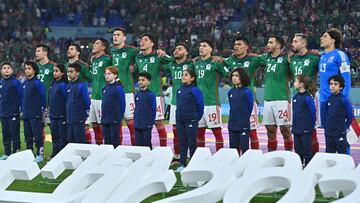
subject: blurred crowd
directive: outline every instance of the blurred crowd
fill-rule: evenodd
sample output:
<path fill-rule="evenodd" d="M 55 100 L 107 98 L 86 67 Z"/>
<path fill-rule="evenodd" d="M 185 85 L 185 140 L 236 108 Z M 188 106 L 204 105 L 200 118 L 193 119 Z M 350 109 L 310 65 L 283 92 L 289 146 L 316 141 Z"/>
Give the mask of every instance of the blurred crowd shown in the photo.
<path fill-rule="evenodd" d="M 204 38 L 214 40 L 216 48 L 216 54 L 226 56 L 230 54 L 235 36 L 243 35 L 249 38 L 251 42 L 252 52 L 262 53 L 268 37 L 272 34 L 281 35 L 287 43 L 286 49 L 288 50 L 293 34 L 299 32 L 307 33 L 311 37 L 309 45 L 310 49 L 319 49 L 319 37 L 330 27 L 336 27 L 342 30 L 344 35 L 343 49 L 350 57 L 354 83 L 360 86 L 360 5 L 358 0 L 336 0 L 332 1 L 320 0 L 222 0 L 216 1 L 192 0 L 61 0 L 1 0 L 0 5 L 0 61 L 11 61 L 15 67 L 20 67 L 23 61 L 34 58 L 35 45 L 41 42 L 49 44 L 52 50 L 51 59 L 58 62 L 65 62 L 67 46 L 73 39 L 47 39 L 47 33 L 51 31 L 49 24 L 55 19 L 62 19 L 75 26 L 107 26 L 110 16 L 115 15 L 121 18 L 128 33 L 133 33 L 135 37 L 132 45 L 137 46 L 142 33 L 149 32 L 155 34 L 158 40 L 158 46 L 170 52 L 176 42 L 183 41 L 193 46 L 192 51 L 193 56 L 197 55 L 197 41 Z M 86 46 L 90 39 L 75 39 L 84 46 L 83 58 L 88 61 L 91 47 Z M 234 24 L 229 22 L 239 22 Z"/>

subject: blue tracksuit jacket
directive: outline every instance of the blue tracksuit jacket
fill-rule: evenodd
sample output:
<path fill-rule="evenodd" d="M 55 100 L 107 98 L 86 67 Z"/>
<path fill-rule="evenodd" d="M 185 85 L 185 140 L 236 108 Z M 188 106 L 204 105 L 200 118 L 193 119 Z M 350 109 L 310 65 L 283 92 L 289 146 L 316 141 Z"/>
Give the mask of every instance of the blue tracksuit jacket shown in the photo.
<path fill-rule="evenodd" d="M 112 84 L 108 84 L 103 88 L 102 93 L 102 112 L 101 123 L 107 124 L 116 123 L 120 123 L 123 117 L 125 110 L 125 93 L 121 85 L 117 82 L 116 82 Z"/>
<path fill-rule="evenodd" d="M 204 111 L 204 99 L 201 90 L 191 83 L 190 85 L 185 85 L 180 87 L 177 92 L 176 99 L 176 120 L 187 121 L 195 120 L 198 121 L 202 118 Z"/>
<path fill-rule="evenodd" d="M 293 120 L 292 133 L 295 135 L 301 135 L 307 133 L 311 133 L 313 130 L 315 126 L 316 120 L 316 109 L 313 97 L 307 92 L 300 93 L 300 92 L 293 96 L 292 102 L 293 110 Z"/>
<path fill-rule="evenodd" d="M 42 114 L 44 109 L 45 109 L 46 105 L 45 88 L 43 84 L 37 77 L 33 77 L 33 78 L 25 80 L 23 86 L 24 92 L 22 110 L 23 114 L 23 118 L 26 119 L 42 118 Z"/>
<path fill-rule="evenodd" d="M 91 104 L 86 84 L 82 82 L 79 79 L 77 80 L 69 83 L 67 87 L 67 92 L 66 113 L 66 120 L 68 124 L 84 123 L 87 118 L 87 112 L 90 108 L 90 104 Z"/>
<path fill-rule="evenodd" d="M 49 92 L 49 107 L 50 105 L 49 117 L 52 119 L 66 118 L 66 104 L 67 94 L 66 90 L 67 86 L 67 83 L 62 80 L 58 80 L 60 81 L 52 81 L 54 82 L 50 85 Z"/>
<path fill-rule="evenodd" d="M 23 89 L 22 85 L 19 80 L 18 80 L 14 77 L 10 77 L 4 79 L 0 81 L 0 118 L 5 118 L 16 117 L 20 115 L 20 108 L 22 104 L 23 100 Z"/>
<path fill-rule="evenodd" d="M 230 106 L 228 129 L 232 131 L 242 131 L 249 132 L 250 130 L 250 117 L 252 112 L 253 106 L 253 95 L 251 91 L 246 87 L 243 87 L 239 88 L 232 88 L 228 93 L 229 104 Z"/>
<path fill-rule="evenodd" d="M 155 122 L 156 112 L 156 98 L 155 94 L 148 89 L 144 90 L 140 90 L 135 96 L 135 101 L 134 122 L 134 127 L 140 129 L 151 129 L 153 126 Z"/>

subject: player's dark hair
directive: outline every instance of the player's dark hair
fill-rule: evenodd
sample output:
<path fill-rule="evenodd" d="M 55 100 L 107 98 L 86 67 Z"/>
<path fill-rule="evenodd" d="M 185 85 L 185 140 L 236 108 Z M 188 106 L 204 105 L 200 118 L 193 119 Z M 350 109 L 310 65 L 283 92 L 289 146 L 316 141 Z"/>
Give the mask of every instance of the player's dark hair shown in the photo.
<path fill-rule="evenodd" d="M 73 64 L 69 64 L 68 67 L 69 68 L 74 68 L 76 72 L 81 72 L 81 65 L 77 63 L 71 63 Z"/>
<path fill-rule="evenodd" d="M 196 77 L 197 79 L 195 71 L 191 69 L 186 69 L 182 71 L 184 72 L 188 72 L 191 78 L 194 78 L 194 80 L 190 83 L 196 85 L 197 84 Z"/>
<path fill-rule="evenodd" d="M 343 77 L 340 75 L 335 75 L 331 76 L 328 80 L 328 84 L 330 85 L 330 81 L 332 80 L 336 82 L 339 82 L 341 88 L 343 89 L 345 87 L 345 83 Z"/>
<path fill-rule="evenodd" d="M 307 34 L 301 33 L 297 33 L 293 36 L 298 37 L 302 38 L 305 42 L 307 46 L 308 43 L 309 37 Z"/>
<path fill-rule="evenodd" d="M 108 53 L 109 45 L 108 41 L 106 39 L 102 38 L 97 38 L 97 40 L 100 40 L 102 44 L 105 48 L 104 52 L 107 53 Z"/>
<path fill-rule="evenodd" d="M 205 43 L 209 45 L 212 49 L 214 49 L 214 45 L 212 41 L 207 39 L 203 39 L 199 42 L 201 43 Z"/>
<path fill-rule="evenodd" d="M 47 52 L 47 56 L 49 56 L 50 51 L 50 47 L 48 45 L 44 44 L 39 44 L 35 47 L 38 48 L 43 48 L 41 49 L 45 52 Z"/>
<path fill-rule="evenodd" d="M 325 32 L 329 34 L 331 38 L 335 40 L 335 48 L 339 48 L 337 49 L 341 48 L 342 44 L 342 34 L 340 30 L 335 28 L 331 28 Z"/>
<path fill-rule="evenodd" d="M 124 36 L 126 36 L 126 32 L 124 28 L 118 27 L 114 29 L 114 33 L 116 31 L 121 31 L 122 32 Z"/>
<path fill-rule="evenodd" d="M 144 77 L 148 80 L 151 81 L 151 75 L 149 73 L 145 72 L 142 72 L 138 74 L 138 79 L 140 77 Z"/>
<path fill-rule="evenodd" d="M 298 75 L 296 77 L 299 83 L 303 83 L 304 84 L 304 88 L 308 93 L 314 97 L 315 97 L 317 90 L 317 86 L 313 79 L 312 81 L 311 78 L 309 76 L 302 74 Z"/>
<path fill-rule="evenodd" d="M 233 77 L 233 73 L 236 72 L 239 74 L 241 85 L 244 87 L 246 87 L 250 85 L 250 78 L 246 72 L 244 68 L 238 68 L 234 69 L 231 73 L 231 78 Z"/>
<path fill-rule="evenodd" d="M 59 69 L 62 74 L 63 72 L 63 75 L 61 79 L 62 81 L 67 83 L 68 82 L 67 71 L 64 65 L 62 64 L 55 64 L 54 69 L 57 68 Z M 55 81 L 54 79 L 51 84 L 52 85 Z"/>
<path fill-rule="evenodd" d="M 78 51 L 81 55 L 81 49 L 80 45 L 79 45 L 75 43 L 72 43 L 67 47 L 74 46 L 76 51 Z"/>
<path fill-rule="evenodd" d="M 13 68 L 12 66 L 11 63 L 7 62 L 4 62 L 1 64 L 1 68 L 5 65 L 11 66 L 10 67 L 12 70 Z"/>
<path fill-rule="evenodd" d="M 185 51 L 189 52 L 189 47 L 185 44 L 187 43 L 181 42 L 180 42 L 176 44 L 175 47 L 180 46 L 182 46 L 187 50 Z"/>
<path fill-rule="evenodd" d="M 107 71 L 109 71 L 115 75 L 117 76 L 117 80 L 116 80 L 121 86 L 122 84 L 122 83 L 120 79 L 118 77 L 118 68 L 114 66 L 109 66 L 105 69 L 104 73 Z"/>
<path fill-rule="evenodd" d="M 39 72 L 39 69 L 37 64 L 33 61 L 27 61 L 23 64 L 31 67 L 32 67 L 32 68 L 35 72 L 35 74 L 33 75 L 37 76 Z"/>
<path fill-rule="evenodd" d="M 280 48 L 281 50 L 284 46 L 284 42 L 283 38 L 277 35 L 273 35 L 269 37 L 271 38 L 275 38 L 276 42 L 277 42 L 280 44 Z"/>
<path fill-rule="evenodd" d="M 141 38 L 146 37 L 148 37 L 150 40 L 151 41 L 154 43 L 154 47 L 156 44 L 156 40 L 155 36 L 151 35 L 153 34 L 146 33 L 144 34 L 143 35 L 142 33 Z"/>
<path fill-rule="evenodd" d="M 237 41 L 242 41 L 248 46 L 250 46 L 250 44 L 249 40 L 245 37 L 239 36 L 241 37 L 238 37 L 234 40 Z"/>

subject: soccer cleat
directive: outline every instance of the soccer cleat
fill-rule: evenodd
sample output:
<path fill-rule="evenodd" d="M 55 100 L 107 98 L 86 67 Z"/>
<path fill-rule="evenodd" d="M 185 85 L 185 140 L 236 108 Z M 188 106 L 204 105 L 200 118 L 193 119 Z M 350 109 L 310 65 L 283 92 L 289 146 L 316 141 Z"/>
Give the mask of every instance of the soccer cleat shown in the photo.
<path fill-rule="evenodd" d="M 180 173 L 181 172 L 186 168 L 182 165 L 181 165 L 174 171 Z"/>
<path fill-rule="evenodd" d="M 10 156 L 5 155 L 2 155 L 0 158 L 0 160 L 5 160 Z"/>
<path fill-rule="evenodd" d="M 39 163 L 43 161 L 44 160 L 43 156 L 39 155 L 36 155 L 35 162 Z"/>

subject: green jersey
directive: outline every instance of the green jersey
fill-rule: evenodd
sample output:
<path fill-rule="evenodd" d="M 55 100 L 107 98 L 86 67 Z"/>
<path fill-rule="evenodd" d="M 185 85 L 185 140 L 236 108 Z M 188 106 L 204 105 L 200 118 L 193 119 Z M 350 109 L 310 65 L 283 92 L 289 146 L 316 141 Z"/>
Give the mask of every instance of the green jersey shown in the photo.
<path fill-rule="evenodd" d="M 256 75 L 256 71 L 259 67 L 260 65 L 260 61 L 259 57 L 253 56 L 246 56 L 243 58 L 239 58 L 233 55 L 224 60 L 225 65 L 231 70 L 229 71 L 231 71 L 237 68 L 242 68 L 246 71 L 250 78 L 250 85 L 247 87 L 252 90 L 254 95 L 255 95 L 254 83 L 255 81 Z"/>
<path fill-rule="evenodd" d="M 292 56 L 290 65 L 291 77 L 292 75 L 294 82 L 297 75 L 304 74 L 310 77 L 312 81 L 313 80 L 317 80 L 317 73 L 318 69 L 319 57 L 315 55 L 308 53 L 302 56 L 296 55 L 294 55 Z"/>
<path fill-rule="evenodd" d="M 147 55 L 142 55 L 144 54 L 140 53 L 136 56 L 135 63 L 137 68 L 140 74 L 142 72 L 147 72 L 150 74 L 151 78 L 151 82 L 149 86 L 149 89 L 157 96 L 161 96 L 162 94 L 162 83 L 161 79 L 162 69 L 162 65 L 163 65 L 167 64 L 173 60 L 173 58 L 169 56 L 166 56 L 158 57 L 156 53 L 152 53 Z"/>
<path fill-rule="evenodd" d="M 192 62 L 193 61 L 186 61 L 180 64 L 178 64 L 174 61 L 171 62 L 165 66 L 164 65 L 164 70 L 169 70 L 172 78 L 172 87 L 173 95 L 172 93 L 171 103 L 172 105 L 176 105 L 176 93 L 178 89 L 182 86 L 182 82 L 181 77 L 182 79 L 182 74 L 183 70 L 191 69 L 194 70 L 194 66 Z"/>
<path fill-rule="evenodd" d="M 106 68 L 110 66 L 111 66 L 111 58 L 107 55 L 103 55 L 101 56 L 93 59 L 92 62 L 91 66 L 92 76 L 92 86 L 91 99 L 100 100 L 102 99 L 102 90 L 105 85 L 106 82 L 105 81 L 104 73 Z"/>
<path fill-rule="evenodd" d="M 134 93 L 134 78 L 133 73 L 130 72 L 130 68 L 129 67 L 135 63 L 135 58 L 139 51 L 136 48 L 128 46 L 125 46 L 119 49 L 112 47 L 110 51 L 112 58 L 112 66 L 114 66 L 118 68 L 118 76 L 124 88 L 125 93 Z"/>
<path fill-rule="evenodd" d="M 78 60 L 73 63 L 78 63 L 81 67 L 81 71 L 79 77 L 80 80 L 84 82 L 91 82 L 92 78 L 92 75 L 88 64 L 85 62 L 81 60 Z M 66 69 L 67 71 L 68 69 L 68 67 L 70 63 L 68 62 L 64 64 L 64 65 Z"/>
<path fill-rule="evenodd" d="M 197 83 L 197 87 L 202 91 L 204 98 L 204 105 L 207 106 L 216 105 L 220 105 L 219 90 L 219 85 L 220 77 L 228 76 L 230 72 L 229 71 L 222 63 L 216 62 L 212 62 L 212 58 L 210 57 L 209 59 L 203 60 L 200 59 L 195 62 L 195 70 L 197 78 L 196 77 Z"/>
<path fill-rule="evenodd" d="M 271 54 L 264 54 L 260 56 L 260 63 L 265 66 L 265 82 L 264 101 L 286 100 L 290 100 L 289 96 L 290 92 L 289 87 L 289 70 L 288 55 L 280 55 L 276 57 L 272 57 Z"/>
<path fill-rule="evenodd" d="M 50 85 L 53 80 L 53 74 L 55 63 L 51 61 L 47 62 L 49 63 L 43 64 L 37 63 L 39 70 L 39 72 L 37 76 L 39 80 L 43 83 L 45 88 L 45 92 L 46 98 L 47 98 Z"/>

